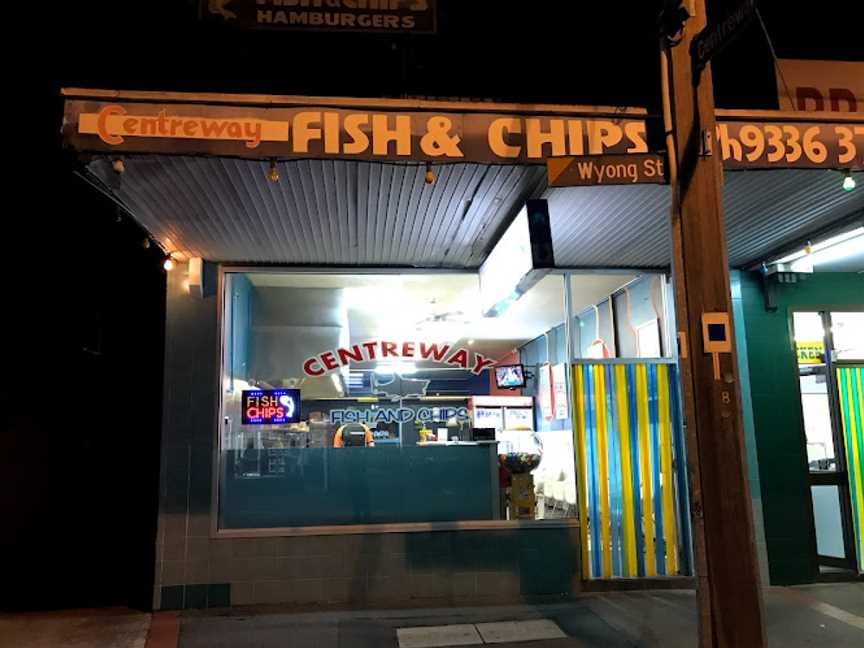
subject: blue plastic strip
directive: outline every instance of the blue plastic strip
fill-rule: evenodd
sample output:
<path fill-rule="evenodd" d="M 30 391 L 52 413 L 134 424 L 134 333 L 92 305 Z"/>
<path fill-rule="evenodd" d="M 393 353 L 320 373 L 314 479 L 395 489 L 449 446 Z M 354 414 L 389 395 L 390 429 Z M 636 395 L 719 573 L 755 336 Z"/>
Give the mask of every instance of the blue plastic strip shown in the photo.
<path fill-rule="evenodd" d="M 663 525 L 661 486 L 660 479 L 661 468 L 660 461 L 659 418 L 658 405 L 658 388 L 656 370 L 656 365 L 648 365 L 647 369 L 649 424 L 652 460 L 651 464 L 653 487 L 655 535 L 655 547 L 656 567 L 658 575 L 665 575 L 665 553 L 664 549 L 665 537 Z"/>
<path fill-rule="evenodd" d="M 620 450 L 615 403 L 615 393 L 614 374 L 612 365 L 605 365 L 605 369 L 607 412 L 608 412 L 607 427 L 608 433 L 607 437 L 609 482 L 610 492 L 610 532 L 612 556 L 612 570 L 613 576 L 619 577 L 623 576 L 623 548 L 622 525 L 623 501 L 621 475 Z"/>
<path fill-rule="evenodd" d="M 679 538 L 679 572 L 683 575 L 692 575 L 692 538 L 689 511 L 689 488 L 687 472 L 685 444 L 680 409 L 678 371 L 676 365 L 669 365 L 669 399 L 671 414 L 674 471 L 676 475 L 677 488 L 676 489 L 677 499 Z"/>
<path fill-rule="evenodd" d="M 591 575 L 596 578 L 602 575 L 600 531 L 599 526 L 600 520 L 597 478 L 598 474 L 597 463 L 596 430 L 594 394 L 593 368 L 586 364 L 583 368 L 585 374 L 584 378 L 586 411 L 585 416 L 586 455 L 588 466 L 588 480 L 590 512 L 589 519 L 589 530 L 591 550 Z"/>
<path fill-rule="evenodd" d="M 642 521 L 642 503 L 638 430 L 637 397 L 635 365 L 630 364 L 626 368 L 627 387 L 629 416 L 630 446 L 632 473 L 632 485 L 634 497 L 634 507 L 637 565 L 637 574 L 640 578 L 645 576 L 645 570 L 644 543 Z"/>

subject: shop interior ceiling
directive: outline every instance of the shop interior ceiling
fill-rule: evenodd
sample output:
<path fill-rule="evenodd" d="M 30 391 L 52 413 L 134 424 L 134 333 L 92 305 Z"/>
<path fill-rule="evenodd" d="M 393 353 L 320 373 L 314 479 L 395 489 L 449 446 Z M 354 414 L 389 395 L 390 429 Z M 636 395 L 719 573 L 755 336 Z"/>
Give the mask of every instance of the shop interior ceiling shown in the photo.
<path fill-rule="evenodd" d="M 464 164 L 434 165 L 435 183 L 426 184 L 424 165 L 337 160 L 295 160 L 278 162 L 279 181 L 269 181 L 267 161 L 220 158 L 147 155 L 126 157 L 124 174 L 114 173 L 109 157 L 95 157 L 87 168 L 165 248 L 215 261 L 286 264 L 477 268 L 503 227 L 529 197 L 548 198 L 556 262 L 559 266 L 606 268 L 664 268 L 670 264 L 668 187 L 648 185 L 548 189 L 544 166 Z M 725 172 L 724 197 L 730 264 L 741 268 L 763 260 L 763 256 L 812 233 L 864 213 L 864 191 L 843 192 L 837 170 L 786 170 Z"/>
<path fill-rule="evenodd" d="M 548 275 L 494 321 L 482 317 L 479 308 L 479 286 L 476 274 L 419 274 L 359 275 L 285 274 L 258 272 L 249 275 L 257 300 L 262 301 L 262 311 L 277 309 L 280 302 L 295 302 L 299 292 L 331 293 L 337 296 L 330 305 L 343 314 L 338 318 L 351 345 L 371 340 L 412 340 L 449 343 L 455 346 L 470 346 L 475 351 L 498 360 L 513 350 L 564 322 L 563 281 L 559 275 Z M 574 310 L 579 311 L 601 301 L 634 278 L 633 274 L 574 275 L 571 286 Z M 433 363 L 416 362 L 417 367 L 438 366 Z"/>

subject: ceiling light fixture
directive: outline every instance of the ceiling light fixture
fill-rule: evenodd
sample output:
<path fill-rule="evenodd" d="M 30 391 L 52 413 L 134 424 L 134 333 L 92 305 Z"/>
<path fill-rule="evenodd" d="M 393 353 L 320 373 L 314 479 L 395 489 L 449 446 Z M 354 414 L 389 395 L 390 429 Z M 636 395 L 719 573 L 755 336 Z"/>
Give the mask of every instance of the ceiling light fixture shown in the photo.
<path fill-rule="evenodd" d="M 856 182 L 852 175 L 851 170 L 846 170 L 844 176 L 843 180 L 842 185 L 843 190 L 848 192 L 854 190 L 856 186 Z"/>
<path fill-rule="evenodd" d="M 168 255 L 163 262 L 163 266 L 164 270 L 169 272 L 173 270 L 175 266 L 175 262 L 171 255 Z"/>
<path fill-rule="evenodd" d="M 426 162 L 425 182 L 428 184 L 434 184 L 435 178 L 432 167 L 431 162 Z"/>
<path fill-rule="evenodd" d="M 794 262 L 806 256 L 815 254 L 851 240 L 862 239 L 855 243 L 861 246 L 861 240 L 864 240 L 864 227 L 858 227 L 843 233 L 809 245 L 809 252 L 806 247 L 769 263 L 774 264 L 782 264 Z M 812 260 L 814 264 L 818 261 Z"/>

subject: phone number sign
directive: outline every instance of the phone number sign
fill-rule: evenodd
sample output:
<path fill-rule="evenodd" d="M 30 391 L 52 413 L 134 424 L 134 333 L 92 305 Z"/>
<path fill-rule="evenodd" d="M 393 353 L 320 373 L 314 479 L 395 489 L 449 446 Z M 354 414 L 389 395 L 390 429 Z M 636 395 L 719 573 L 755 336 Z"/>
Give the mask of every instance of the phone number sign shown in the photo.
<path fill-rule="evenodd" d="M 759 168 L 823 168 L 864 169 L 864 124 L 847 123 L 821 124 L 802 122 L 761 122 L 757 123 L 737 122 L 722 122 L 716 125 L 717 149 L 722 156 L 724 169 Z"/>

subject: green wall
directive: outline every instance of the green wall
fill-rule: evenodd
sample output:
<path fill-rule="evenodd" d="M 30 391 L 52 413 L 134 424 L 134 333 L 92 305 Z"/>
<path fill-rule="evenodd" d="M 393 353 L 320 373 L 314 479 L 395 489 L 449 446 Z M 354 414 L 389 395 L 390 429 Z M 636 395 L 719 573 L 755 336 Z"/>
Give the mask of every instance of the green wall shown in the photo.
<path fill-rule="evenodd" d="M 747 353 L 766 539 L 771 583 L 777 585 L 811 582 L 819 571 L 815 561 L 815 542 L 812 525 L 812 509 L 807 480 L 807 462 L 797 380 L 796 363 L 790 328 L 790 311 L 799 308 L 842 306 L 864 304 L 864 276 L 853 273 L 816 273 L 795 284 L 781 284 L 776 287 L 777 311 L 766 311 L 758 273 L 741 273 L 741 295 L 747 342 Z"/>

